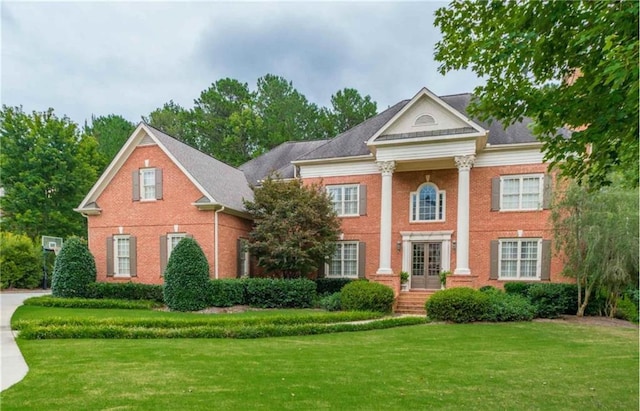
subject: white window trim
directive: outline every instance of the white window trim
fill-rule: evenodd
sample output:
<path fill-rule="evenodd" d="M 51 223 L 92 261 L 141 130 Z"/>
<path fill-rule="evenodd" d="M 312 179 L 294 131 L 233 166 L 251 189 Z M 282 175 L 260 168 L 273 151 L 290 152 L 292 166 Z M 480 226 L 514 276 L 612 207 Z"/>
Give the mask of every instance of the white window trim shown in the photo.
<path fill-rule="evenodd" d="M 167 261 L 168 261 L 170 257 L 174 247 L 172 247 L 172 241 L 174 238 L 178 238 L 182 239 L 186 237 L 186 233 L 170 233 L 168 234 L 167 235 Z"/>
<path fill-rule="evenodd" d="M 339 241 L 338 244 L 345 245 L 352 244 L 350 245 L 355 245 L 356 249 L 356 271 L 354 276 L 348 276 L 344 274 L 344 252 L 343 250 L 342 260 L 341 275 L 330 275 L 330 263 L 325 263 L 325 278 L 343 278 L 358 279 L 359 275 L 358 271 L 360 262 L 360 258 L 359 241 Z"/>
<path fill-rule="evenodd" d="M 514 211 L 534 211 L 541 210 L 543 205 L 544 187 L 544 173 L 532 173 L 530 174 L 508 175 L 500 176 L 500 211 L 505 211 L 509 212 Z M 522 208 L 522 188 L 524 178 L 531 178 L 536 176 L 539 180 L 539 184 L 538 193 L 539 197 L 538 206 L 534 208 Z M 504 194 L 504 180 L 519 179 L 518 206 L 517 208 L 505 208 L 503 204 Z"/>
<path fill-rule="evenodd" d="M 409 211 L 410 223 L 427 223 L 442 222 L 446 221 L 446 191 L 440 190 L 438 186 L 433 183 L 424 183 L 419 186 L 416 191 L 410 192 L 409 201 Z M 418 194 L 425 185 L 429 185 L 435 188 L 436 192 L 437 199 L 436 210 L 436 217 L 438 217 L 440 207 L 441 205 L 442 211 L 442 218 L 437 218 L 433 220 L 422 220 L 415 218 L 417 217 L 414 213 L 413 203 L 413 199 L 416 198 L 416 202 L 420 201 L 419 200 Z M 416 213 L 419 214 L 419 204 L 416 204 Z M 440 201 L 443 203 L 440 205 Z"/>
<path fill-rule="evenodd" d="M 498 280 L 509 281 L 541 281 L 542 257 L 542 238 L 503 238 L 499 239 L 498 252 Z M 536 277 L 521 277 L 520 274 L 521 259 L 520 255 L 521 245 L 522 241 L 537 241 Z M 514 242 L 514 241 L 518 243 L 517 273 L 515 277 L 502 277 L 502 246 L 503 242 Z"/>
<path fill-rule="evenodd" d="M 140 201 L 157 201 L 156 195 L 157 197 L 156 189 L 155 184 L 156 186 L 156 168 L 140 168 L 139 171 L 139 184 L 140 194 L 139 192 Z M 150 198 L 145 197 L 145 187 L 144 176 L 146 172 L 151 172 L 153 176 L 154 195 Z"/>
<path fill-rule="evenodd" d="M 329 190 L 332 189 L 340 189 L 342 192 L 342 200 L 340 204 L 340 212 L 336 212 L 338 217 L 360 217 L 360 184 L 343 184 L 341 185 L 327 185 L 325 188 L 327 192 L 332 199 L 332 205 L 333 201 L 332 195 Z M 346 188 L 356 188 L 356 208 L 355 213 L 350 213 L 348 214 L 344 212 L 344 192 Z"/>
<path fill-rule="evenodd" d="M 130 239 L 131 235 L 114 235 L 113 238 L 113 260 L 114 278 L 131 278 L 131 255 L 129 255 L 129 273 L 119 273 L 119 266 L 118 240 L 123 239 L 128 240 L 129 250 L 131 246 Z"/>

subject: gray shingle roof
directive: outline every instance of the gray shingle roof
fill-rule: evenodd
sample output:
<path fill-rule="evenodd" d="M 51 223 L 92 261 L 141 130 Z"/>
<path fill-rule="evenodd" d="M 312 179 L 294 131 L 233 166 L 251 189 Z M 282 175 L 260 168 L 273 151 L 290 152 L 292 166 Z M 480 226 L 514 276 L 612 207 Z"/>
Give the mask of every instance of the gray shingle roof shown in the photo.
<path fill-rule="evenodd" d="M 238 168 L 245 173 L 247 179 L 251 184 L 255 185 L 258 181 L 263 179 L 273 172 L 277 172 L 283 178 L 294 178 L 294 167 L 291 162 L 301 156 L 325 144 L 331 140 L 315 140 L 313 141 L 294 141 L 286 142 L 278 146 L 266 153 L 245 163 Z"/>
<path fill-rule="evenodd" d="M 145 124 L 153 134 L 169 151 L 191 176 L 203 187 L 216 203 L 237 211 L 244 211 L 243 199 L 253 200 L 253 193 L 243 172 L 212 157 L 180 141 L 149 125 Z"/>

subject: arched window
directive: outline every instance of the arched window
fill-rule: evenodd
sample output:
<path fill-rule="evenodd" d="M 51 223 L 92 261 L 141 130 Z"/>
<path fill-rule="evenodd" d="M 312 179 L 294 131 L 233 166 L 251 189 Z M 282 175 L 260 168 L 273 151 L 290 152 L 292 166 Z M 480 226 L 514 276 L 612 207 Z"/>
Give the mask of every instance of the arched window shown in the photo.
<path fill-rule="evenodd" d="M 432 125 L 436 124 L 435 118 L 433 116 L 426 114 L 419 116 L 416 120 L 414 124 L 416 126 L 421 126 Z"/>
<path fill-rule="evenodd" d="M 445 218 L 445 192 L 438 189 L 436 185 L 432 183 L 425 183 L 418 187 L 417 191 L 411 193 L 411 221 L 443 221 Z"/>

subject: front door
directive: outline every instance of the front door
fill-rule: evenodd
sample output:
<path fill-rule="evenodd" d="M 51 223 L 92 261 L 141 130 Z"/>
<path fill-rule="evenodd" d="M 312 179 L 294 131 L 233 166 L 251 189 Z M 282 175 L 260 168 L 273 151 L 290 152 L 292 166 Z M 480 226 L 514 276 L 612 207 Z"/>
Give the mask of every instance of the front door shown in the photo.
<path fill-rule="evenodd" d="M 439 275 L 441 271 L 442 249 L 442 242 L 417 242 L 412 244 L 412 264 L 411 289 L 440 289 L 440 279 Z"/>

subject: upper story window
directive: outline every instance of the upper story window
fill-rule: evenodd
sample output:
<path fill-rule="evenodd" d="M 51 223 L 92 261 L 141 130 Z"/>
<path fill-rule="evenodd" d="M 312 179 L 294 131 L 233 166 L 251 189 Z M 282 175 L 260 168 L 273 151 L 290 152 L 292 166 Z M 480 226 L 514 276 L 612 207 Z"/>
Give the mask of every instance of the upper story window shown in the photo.
<path fill-rule="evenodd" d="M 541 251 L 542 239 L 501 239 L 499 242 L 499 279 L 519 279 L 523 280 L 532 279 L 540 279 L 541 267 Z"/>
<path fill-rule="evenodd" d="M 500 210 L 537 210 L 542 208 L 542 204 L 544 187 L 544 175 L 540 174 L 530 174 L 526 175 L 504 176 L 500 177 Z"/>
<path fill-rule="evenodd" d="M 350 184 L 348 185 L 337 185 L 327 186 L 326 189 L 328 193 L 331 197 L 334 208 L 338 216 L 354 216 L 363 215 L 365 206 L 364 203 L 366 200 L 366 193 L 363 188 L 367 186 L 355 184 Z"/>
<path fill-rule="evenodd" d="M 417 191 L 411 193 L 411 221 L 415 222 L 422 221 L 443 221 L 445 218 L 445 192 L 438 189 L 436 185 L 432 183 L 425 183 L 420 186 Z"/>
<path fill-rule="evenodd" d="M 143 168 L 133 171 L 132 177 L 133 193 L 133 201 L 149 201 L 162 199 L 163 192 L 162 183 L 163 185 L 162 173 L 162 169 L 158 168 Z"/>

